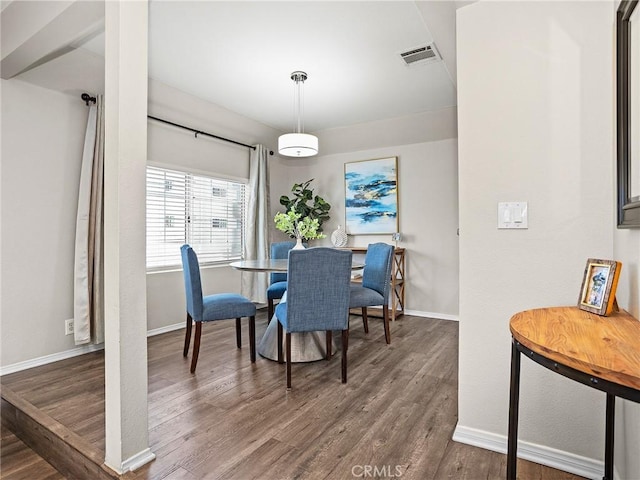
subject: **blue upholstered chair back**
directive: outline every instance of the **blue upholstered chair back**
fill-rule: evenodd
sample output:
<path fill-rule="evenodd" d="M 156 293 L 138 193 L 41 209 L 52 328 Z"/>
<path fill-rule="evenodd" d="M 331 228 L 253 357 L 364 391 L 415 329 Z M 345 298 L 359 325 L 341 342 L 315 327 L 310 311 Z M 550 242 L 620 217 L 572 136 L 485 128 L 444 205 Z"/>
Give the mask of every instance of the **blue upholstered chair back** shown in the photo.
<path fill-rule="evenodd" d="M 296 242 L 290 241 L 283 242 L 271 243 L 270 256 L 271 259 L 284 259 L 288 258 L 288 254 L 289 250 L 295 246 Z M 287 281 L 287 273 L 270 273 L 270 284 L 282 281 Z"/>
<path fill-rule="evenodd" d="M 376 291 L 384 296 L 384 304 L 388 301 L 394 247 L 384 243 L 375 243 L 368 246 L 367 252 L 365 258 L 365 265 L 362 286 Z"/>
<path fill-rule="evenodd" d="M 316 247 L 303 250 L 293 250 L 289 251 L 287 306 L 287 332 L 306 331 L 346 330 L 348 325 L 352 252 L 322 247 Z"/>
<path fill-rule="evenodd" d="M 181 255 L 182 259 L 185 288 L 187 311 L 191 316 L 194 321 L 201 321 L 203 313 L 203 298 L 199 265 L 196 253 L 187 243 L 181 247 Z"/>

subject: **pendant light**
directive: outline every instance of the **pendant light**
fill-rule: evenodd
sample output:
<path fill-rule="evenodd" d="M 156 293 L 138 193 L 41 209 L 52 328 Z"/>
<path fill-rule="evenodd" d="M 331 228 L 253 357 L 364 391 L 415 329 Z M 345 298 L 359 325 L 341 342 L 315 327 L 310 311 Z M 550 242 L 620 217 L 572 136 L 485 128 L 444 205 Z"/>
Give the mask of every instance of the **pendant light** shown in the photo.
<path fill-rule="evenodd" d="M 296 71 L 291 74 L 291 78 L 295 83 L 295 89 L 294 106 L 297 116 L 297 124 L 295 133 L 284 134 L 279 137 L 278 144 L 278 150 L 280 155 L 295 157 L 308 157 L 318 154 L 318 138 L 313 135 L 304 133 L 304 129 L 302 121 L 303 105 L 302 106 L 303 94 L 302 90 L 305 81 L 308 77 L 306 73 L 301 71 Z"/>

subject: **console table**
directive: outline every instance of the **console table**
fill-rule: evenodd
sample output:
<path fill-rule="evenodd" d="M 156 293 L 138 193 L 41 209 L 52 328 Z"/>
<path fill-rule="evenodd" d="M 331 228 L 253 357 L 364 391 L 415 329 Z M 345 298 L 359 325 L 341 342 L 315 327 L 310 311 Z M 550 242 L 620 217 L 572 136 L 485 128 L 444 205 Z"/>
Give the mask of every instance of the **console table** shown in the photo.
<path fill-rule="evenodd" d="M 581 310 L 577 307 L 553 307 L 524 311 L 513 316 L 510 321 L 510 329 L 513 340 L 512 344 L 507 467 L 507 480 L 516 480 L 517 443 L 520 370 L 520 354 L 561 375 L 606 393 L 605 452 L 605 463 L 604 480 L 613 480 L 615 400 L 617 396 L 640 404 L 640 322 L 625 311 L 617 312 L 606 318 Z"/>
<path fill-rule="evenodd" d="M 391 274 L 390 301 L 389 317 L 392 322 L 398 317 L 404 314 L 405 296 L 405 248 L 400 247 L 396 247 L 394 253 Z M 368 247 L 342 247 L 349 250 L 356 254 L 366 254 Z M 368 311 L 372 312 L 372 316 L 382 316 L 382 308 L 368 307 Z M 360 309 L 353 309 L 351 314 L 359 314 Z M 362 278 L 352 280 L 357 282 L 361 282 Z"/>

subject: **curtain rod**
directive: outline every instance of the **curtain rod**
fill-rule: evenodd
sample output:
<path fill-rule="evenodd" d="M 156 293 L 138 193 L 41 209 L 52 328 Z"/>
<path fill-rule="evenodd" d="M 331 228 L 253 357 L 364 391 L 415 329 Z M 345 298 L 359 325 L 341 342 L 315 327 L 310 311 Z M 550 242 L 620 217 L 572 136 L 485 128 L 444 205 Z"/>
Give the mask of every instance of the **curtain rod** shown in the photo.
<path fill-rule="evenodd" d="M 180 128 L 193 132 L 194 132 L 196 139 L 199 134 L 211 137 L 220 140 L 255 150 L 257 148 L 254 146 L 248 145 L 237 141 L 199 130 L 194 129 L 190 127 L 179 124 L 163 119 L 149 115 L 148 114 L 147 118 L 157 121 Z M 89 103 L 96 103 L 96 97 L 93 97 L 86 93 L 81 94 L 81 98 L 89 107 Z M 270 156 L 274 154 L 273 151 L 269 151 Z"/>

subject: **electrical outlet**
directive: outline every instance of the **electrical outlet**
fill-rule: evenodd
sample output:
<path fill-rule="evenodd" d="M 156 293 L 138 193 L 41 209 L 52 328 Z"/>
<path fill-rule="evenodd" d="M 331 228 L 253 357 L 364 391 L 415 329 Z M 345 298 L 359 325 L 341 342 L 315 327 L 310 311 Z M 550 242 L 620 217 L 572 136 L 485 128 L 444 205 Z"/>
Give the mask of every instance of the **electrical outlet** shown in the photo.
<path fill-rule="evenodd" d="M 74 320 L 72 319 L 67 319 L 69 320 L 65 320 L 65 335 L 72 335 L 74 332 Z"/>

